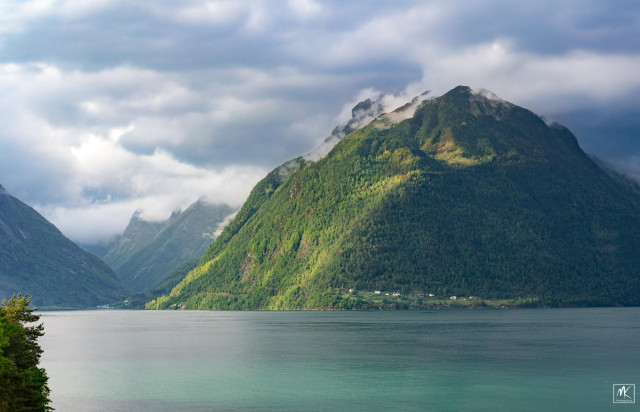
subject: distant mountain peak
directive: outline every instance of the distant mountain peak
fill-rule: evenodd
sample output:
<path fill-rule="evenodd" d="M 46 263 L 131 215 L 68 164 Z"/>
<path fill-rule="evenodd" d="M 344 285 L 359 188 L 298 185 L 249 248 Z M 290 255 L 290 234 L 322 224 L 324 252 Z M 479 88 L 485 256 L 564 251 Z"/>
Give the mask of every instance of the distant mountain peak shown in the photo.
<path fill-rule="evenodd" d="M 169 218 L 169 220 L 175 219 L 177 217 L 182 213 L 182 209 L 181 208 L 177 208 L 173 210 Z"/>
<path fill-rule="evenodd" d="M 224 204 L 219 205 L 211 204 L 201 198 L 182 211 L 176 208 L 167 220 L 161 222 L 145 221 L 140 216 L 141 211 L 135 212 L 123 234 L 104 256 L 104 260 L 115 270 L 123 283 L 133 291 L 138 292 L 154 286 L 164 277 L 184 263 L 200 256 L 204 253 L 220 228 L 220 223 L 235 210 Z"/>
<path fill-rule="evenodd" d="M 4 194 L 8 194 L 8 193 L 2 185 L 0 183 L 0 195 Z"/>

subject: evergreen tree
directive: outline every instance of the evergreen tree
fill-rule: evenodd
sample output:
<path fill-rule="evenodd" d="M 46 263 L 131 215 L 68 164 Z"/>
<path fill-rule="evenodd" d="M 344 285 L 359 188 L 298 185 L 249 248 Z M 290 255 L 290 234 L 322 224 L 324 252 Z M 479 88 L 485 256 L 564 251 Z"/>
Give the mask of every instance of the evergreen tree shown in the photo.
<path fill-rule="evenodd" d="M 48 378 L 44 369 L 38 367 L 42 351 L 36 340 L 44 334 L 42 324 L 35 324 L 39 319 L 39 315 L 34 314 L 35 309 L 28 307 L 32 298 L 18 294 L 7 300 L 3 300 L 0 309 L 0 411 L 51 411 L 49 395 Z"/>

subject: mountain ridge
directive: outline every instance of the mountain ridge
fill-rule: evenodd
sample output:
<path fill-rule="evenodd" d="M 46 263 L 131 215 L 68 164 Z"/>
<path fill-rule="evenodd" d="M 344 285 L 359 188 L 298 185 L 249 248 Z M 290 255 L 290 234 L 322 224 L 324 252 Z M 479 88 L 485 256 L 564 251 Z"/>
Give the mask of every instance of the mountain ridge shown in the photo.
<path fill-rule="evenodd" d="M 32 208 L 11 195 L 0 185 L 0 255 L 0 296 L 8 298 L 15 293 L 25 293 L 31 296 L 35 305 L 51 307 L 89 307 L 113 302 L 122 299 L 127 293 L 112 270 L 97 257 L 85 251 L 67 238 L 53 225 Z"/>
<path fill-rule="evenodd" d="M 141 219 L 141 211 L 135 212 L 123 234 L 105 255 L 104 260 L 115 270 L 123 284 L 135 292 L 141 292 L 155 286 L 183 264 L 196 258 L 201 257 L 215 238 L 216 231 L 225 218 L 235 210 L 229 206 L 222 204 L 210 204 L 201 199 L 195 202 L 183 211 L 175 211 L 165 222 L 149 222 Z"/>
<path fill-rule="evenodd" d="M 614 181 L 581 150 L 574 135 L 561 125 L 548 125 L 531 111 L 461 85 L 442 96 L 420 102 L 410 116 L 401 116 L 404 107 L 378 117 L 339 141 L 329 153 L 315 162 L 300 157 L 288 163 L 285 179 L 278 167 L 257 184 L 242 209 L 185 279 L 168 294 L 149 303 L 147 308 L 228 309 L 290 309 L 382 307 L 361 297 L 345 294 L 345 290 L 385 290 L 418 296 L 430 293 L 443 298 L 453 295 L 524 299 L 544 305 L 640 305 L 640 256 L 635 252 L 640 245 L 640 197 Z"/>

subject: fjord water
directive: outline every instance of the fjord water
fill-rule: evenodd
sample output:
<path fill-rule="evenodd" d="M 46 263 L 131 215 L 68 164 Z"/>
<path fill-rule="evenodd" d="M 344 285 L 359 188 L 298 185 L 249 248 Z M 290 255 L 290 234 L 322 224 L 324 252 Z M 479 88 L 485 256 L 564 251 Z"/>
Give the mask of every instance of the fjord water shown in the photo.
<path fill-rule="evenodd" d="M 488 310 L 467 311 L 285 312 L 85 311 L 41 313 L 46 333 L 40 342 L 44 350 L 42 364 L 49 374 L 53 406 L 59 411 L 196 411 L 431 410 L 435 411 L 554 410 L 635 410 L 636 405 L 612 404 L 612 384 L 640 383 L 640 308 L 592 308 L 586 309 Z"/>

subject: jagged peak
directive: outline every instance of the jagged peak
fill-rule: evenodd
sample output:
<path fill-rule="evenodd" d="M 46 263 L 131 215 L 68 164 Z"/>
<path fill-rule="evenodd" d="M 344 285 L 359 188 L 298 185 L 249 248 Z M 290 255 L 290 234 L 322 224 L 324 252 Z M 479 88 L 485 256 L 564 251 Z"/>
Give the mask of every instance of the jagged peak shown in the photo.
<path fill-rule="evenodd" d="M 477 89 L 472 89 L 467 86 L 457 86 L 439 98 L 435 100 L 451 104 L 460 110 L 467 111 L 476 116 L 489 116 L 498 120 L 502 120 L 519 106 L 517 106 L 501 98 L 494 93 L 486 89 L 481 88 Z"/>
<path fill-rule="evenodd" d="M 462 97 L 468 99 L 472 96 L 472 89 L 468 86 L 459 85 L 449 91 L 441 96 L 440 99 L 450 100 Z"/>
<path fill-rule="evenodd" d="M 347 135 L 367 125 L 377 117 L 384 112 L 384 107 L 382 104 L 382 95 L 374 99 L 368 98 L 355 105 L 352 109 L 352 118 L 346 122 L 334 128 L 330 136 L 325 139 L 322 143 L 304 156 L 306 160 L 316 161 L 328 154 L 335 144 Z"/>
<path fill-rule="evenodd" d="M 375 126 L 379 129 L 386 129 L 404 120 L 412 118 L 419 107 L 425 100 L 429 99 L 430 91 L 425 91 L 418 96 L 414 97 L 410 102 L 388 113 L 379 116 L 375 121 Z"/>
<path fill-rule="evenodd" d="M 316 161 L 328 154 L 335 144 L 347 135 L 360 129 L 375 121 L 382 121 L 376 126 L 380 128 L 385 128 L 404 120 L 412 117 L 419 105 L 429 98 L 430 91 L 428 90 L 413 98 L 410 102 L 390 112 L 385 112 L 385 106 L 383 103 L 385 96 L 381 95 L 374 99 L 368 98 L 355 105 L 352 110 L 352 118 L 347 122 L 335 127 L 330 136 L 325 139 L 321 144 L 310 152 L 303 156 L 305 160 Z"/>
<path fill-rule="evenodd" d="M 497 102 L 505 102 L 505 101 L 492 92 L 486 89 L 482 88 L 475 90 L 471 89 L 471 96 Z"/>
<path fill-rule="evenodd" d="M 8 194 L 8 193 L 2 185 L 0 183 L 0 195 L 6 194 L 4 195 Z"/>
<path fill-rule="evenodd" d="M 155 226 L 160 225 L 164 222 L 156 222 L 150 221 L 144 218 L 143 213 L 144 215 L 144 209 L 136 209 L 132 215 L 126 228 L 125 229 L 124 234 L 128 234 L 132 231 L 136 231 L 140 227 L 142 227 L 150 225 Z"/>
<path fill-rule="evenodd" d="M 168 220 L 169 220 L 173 219 L 177 217 L 182 213 L 182 210 L 179 206 L 178 208 L 174 209 L 171 214 Z"/>
<path fill-rule="evenodd" d="M 428 102 L 438 103 L 447 102 L 464 111 L 468 111 L 475 116 L 491 116 L 497 120 L 501 120 L 508 116 L 517 106 L 501 98 L 494 93 L 484 88 L 473 89 L 469 86 L 459 85 L 439 97 L 431 96 L 430 91 L 426 91 L 415 97 L 410 101 L 394 110 L 385 112 L 385 106 L 383 102 L 385 96 L 365 99 L 354 106 L 351 112 L 353 117 L 347 122 L 335 128 L 330 136 L 320 145 L 303 157 L 306 160 L 316 161 L 328 154 L 335 144 L 347 135 L 370 124 L 377 129 L 386 129 L 415 116 L 416 112 Z M 280 170 L 285 173 L 288 170 Z"/>
<path fill-rule="evenodd" d="M 454 102 L 493 102 L 497 104 L 511 104 L 491 91 L 483 88 L 473 89 L 468 86 L 458 86 L 441 96 L 441 99 Z"/>

